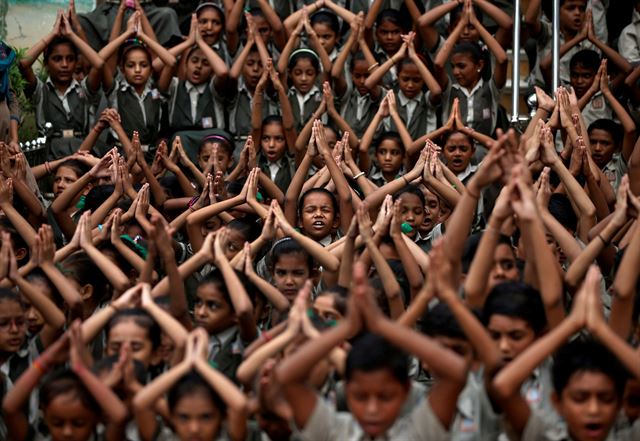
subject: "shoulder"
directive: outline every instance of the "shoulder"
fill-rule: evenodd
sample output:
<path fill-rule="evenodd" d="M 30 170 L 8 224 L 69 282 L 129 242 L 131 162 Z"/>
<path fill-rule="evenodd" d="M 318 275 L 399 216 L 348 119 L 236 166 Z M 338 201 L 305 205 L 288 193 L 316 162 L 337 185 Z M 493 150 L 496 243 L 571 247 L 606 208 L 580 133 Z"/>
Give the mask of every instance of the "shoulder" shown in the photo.
<path fill-rule="evenodd" d="M 528 420 L 521 438 L 522 441 L 559 441 L 567 439 L 568 435 L 565 423 L 553 421 L 544 417 L 542 413 L 532 409 Z"/>
<path fill-rule="evenodd" d="M 306 425 L 300 432 L 303 439 L 326 440 L 348 439 L 352 435 L 357 432 L 361 431 L 358 424 L 350 414 L 345 412 L 337 412 L 330 404 L 319 397 L 317 397 L 314 409 Z"/>
<path fill-rule="evenodd" d="M 398 439 L 404 438 L 413 439 L 427 439 L 431 441 L 450 440 L 450 435 L 446 429 L 435 415 L 428 399 L 424 399 L 413 410 L 404 421 L 400 421 L 392 427 L 391 431 L 399 430 Z M 389 433 L 395 437 L 396 434 Z M 407 431 L 403 436 L 403 432 Z"/>

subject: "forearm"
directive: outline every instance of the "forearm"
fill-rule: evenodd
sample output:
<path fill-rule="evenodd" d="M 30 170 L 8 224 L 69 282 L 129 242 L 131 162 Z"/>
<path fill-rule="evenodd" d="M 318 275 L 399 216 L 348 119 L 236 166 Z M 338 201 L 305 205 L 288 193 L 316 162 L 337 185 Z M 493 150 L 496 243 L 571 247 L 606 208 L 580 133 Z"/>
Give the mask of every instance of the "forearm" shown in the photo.
<path fill-rule="evenodd" d="M 289 302 L 285 296 L 276 288 L 254 272 L 245 272 L 245 273 L 249 279 L 262 293 L 273 306 L 277 310 L 280 312 L 285 312 L 289 310 L 290 306 Z"/>
<path fill-rule="evenodd" d="M 486 297 L 486 290 L 488 279 L 494 260 L 493 256 L 500 237 L 500 229 L 504 220 L 500 220 L 493 217 L 489 221 L 489 226 L 484 231 L 464 282 L 464 290 L 466 303 L 469 307 L 482 308 Z"/>
<path fill-rule="evenodd" d="M 11 224 L 17 231 L 20 236 L 30 248 L 33 244 L 37 234 L 36 232 L 26 219 L 24 219 L 10 203 L 8 202 L 0 204 L 0 208 Z"/>
<path fill-rule="evenodd" d="M 65 324 L 65 317 L 61 310 L 53 303 L 53 301 L 42 293 L 38 291 L 26 280 L 22 277 L 18 276 L 15 281 L 16 285 L 19 289 L 21 294 L 25 296 L 36 310 L 40 313 L 48 325 L 55 329 L 61 329 Z"/>
<path fill-rule="evenodd" d="M 92 244 L 83 248 L 86 253 L 96 265 L 115 289 L 119 291 L 125 291 L 129 286 L 129 280 L 119 267 L 114 263 Z"/>
<path fill-rule="evenodd" d="M 606 247 L 621 227 L 613 222 L 609 222 L 605 228 L 596 236 L 595 236 L 578 256 L 568 269 L 565 275 L 565 282 L 572 287 L 576 287 L 585 275 L 589 266 Z"/>
<path fill-rule="evenodd" d="M 398 235 L 394 234 L 391 235 L 392 239 L 406 275 L 411 291 L 411 298 L 414 298 L 416 294 L 421 288 L 424 282 L 424 277 L 416 260 L 413 256 L 404 239 L 404 233 L 399 233 Z"/>
<path fill-rule="evenodd" d="M 241 384 L 249 385 L 252 381 L 260 369 L 268 359 L 280 353 L 291 341 L 295 335 L 294 333 L 286 331 L 281 333 L 267 343 L 260 347 L 243 361 L 237 369 L 236 376 Z"/>
<path fill-rule="evenodd" d="M 365 241 L 367 249 L 382 283 L 384 292 L 388 302 L 390 313 L 391 320 L 397 320 L 402 314 L 404 310 L 404 306 L 402 298 L 402 290 L 393 272 L 371 237 Z"/>
<path fill-rule="evenodd" d="M 13 184 L 14 190 L 16 194 L 22 201 L 25 205 L 28 211 L 33 215 L 38 218 L 42 218 L 46 217 L 45 210 L 40 201 L 29 187 L 25 181 L 21 179 L 13 179 Z"/>

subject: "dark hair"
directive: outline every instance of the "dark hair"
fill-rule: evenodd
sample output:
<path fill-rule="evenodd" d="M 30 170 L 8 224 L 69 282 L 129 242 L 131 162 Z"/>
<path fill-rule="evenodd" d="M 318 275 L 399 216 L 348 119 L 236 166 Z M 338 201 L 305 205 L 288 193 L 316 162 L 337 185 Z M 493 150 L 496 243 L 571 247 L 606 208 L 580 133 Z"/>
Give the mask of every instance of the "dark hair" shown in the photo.
<path fill-rule="evenodd" d="M 198 156 L 206 144 L 211 143 L 217 143 L 226 151 L 229 156 L 232 156 L 234 151 L 235 147 L 233 143 L 233 136 L 228 132 L 222 129 L 216 129 L 215 132 L 203 138 L 201 143 L 198 149 Z"/>
<path fill-rule="evenodd" d="M 380 336 L 369 333 L 363 333 L 356 338 L 353 342 L 352 347 L 347 356 L 345 371 L 346 382 L 349 382 L 352 378 L 355 371 L 372 372 L 377 370 L 388 369 L 393 377 L 401 383 L 407 385 L 409 384 L 409 378 L 408 373 L 409 361 L 407 355 Z"/>
<path fill-rule="evenodd" d="M 394 193 L 392 197 L 394 201 L 398 200 L 403 194 L 412 194 L 417 196 L 420 200 L 423 206 L 426 206 L 426 202 L 424 194 L 416 185 L 409 184 L 399 190 L 395 193 Z"/>
<path fill-rule="evenodd" d="M 281 115 L 269 115 L 264 118 L 262 122 L 262 127 L 264 127 L 271 124 L 277 124 L 281 126 L 283 126 L 283 120 Z"/>
<path fill-rule="evenodd" d="M 46 47 L 43 54 L 43 63 L 46 65 L 48 62 L 52 52 L 58 46 L 68 44 L 71 48 L 73 53 L 77 60 L 79 53 L 78 49 L 69 38 L 62 36 L 55 36 L 52 40 Z"/>
<path fill-rule="evenodd" d="M 288 63 L 288 69 L 291 70 L 294 68 L 299 60 L 305 59 L 309 60 L 313 67 L 316 71 L 316 73 L 320 73 L 321 69 L 319 57 L 315 52 L 309 49 L 294 51 L 290 57 Z"/>
<path fill-rule="evenodd" d="M 461 264 L 462 266 L 461 270 L 463 274 L 467 274 L 475 256 L 480 241 L 483 234 L 483 232 L 479 232 L 471 235 L 466 239 L 461 260 Z M 500 234 L 497 245 L 503 244 L 508 246 L 513 249 L 513 244 L 512 246 L 511 240 L 507 235 Z"/>
<path fill-rule="evenodd" d="M 398 132 L 394 131 L 383 131 L 377 138 L 374 142 L 376 152 L 384 140 L 391 140 L 397 143 L 401 150 L 405 153 L 405 148 L 401 138 Z"/>
<path fill-rule="evenodd" d="M 615 146 L 620 146 L 622 142 L 624 135 L 624 130 L 622 125 L 610 119 L 597 119 L 589 125 L 587 132 L 588 132 L 589 136 L 593 130 L 602 130 L 607 132 L 612 136 L 613 140 Z"/>
<path fill-rule="evenodd" d="M 152 58 L 148 48 L 142 41 L 137 38 L 133 38 L 127 40 L 120 46 L 118 54 L 118 59 L 120 64 L 125 63 L 126 55 L 130 52 L 138 49 L 143 51 L 147 56 L 149 62 L 151 62 Z"/>
<path fill-rule="evenodd" d="M 580 65 L 585 68 L 592 70 L 596 72 L 599 68 L 601 61 L 600 57 L 598 53 L 590 49 L 584 49 L 577 52 L 571 57 L 570 64 L 570 71 L 573 71 L 576 66 Z"/>
<path fill-rule="evenodd" d="M 572 231 L 576 231 L 578 219 L 576 214 L 567 195 L 558 193 L 553 193 L 550 198 L 548 206 L 548 210 L 553 217 L 564 226 Z"/>
<path fill-rule="evenodd" d="M 573 375 L 580 372 L 595 372 L 600 373 L 610 378 L 614 385 L 618 401 L 621 401 L 625 385 L 629 376 L 628 372 L 621 364 L 614 354 L 612 354 L 606 346 L 590 337 L 581 337 L 569 342 L 560 348 L 554 356 L 552 371 L 552 379 L 555 392 L 560 395 L 567 386 Z"/>
<path fill-rule="evenodd" d="M 93 395 L 88 391 L 82 382 L 72 370 L 68 369 L 59 369 L 49 374 L 46 378 L 39 391 L 39 406 L 43 410 L 57 397 L 64 394 L 73 393 L 75 398 L 79 399 L 83 406 L 97 415 L 101 414 L 101 409 Z"/>
<path fill-rule="evenodd" d="M 483 52 L 481 48 L 477 42 L 466 41 L 462 41 L 457 43 L 454 47 L 452 51 L 451 57 L 457 54 L 462 54 L 467 55 L 471 58 L 473 62 L 477 64 L 486 59 L 483 56 Z"/>
<path fill-rule="evenodd" d="M 443 336 L 465 340 L 469 340 L 449 307 L 446 303 L 440 302 L 432 308 L 427 310 L 423 315 L 420 325 L 420 331 L 426 335 L 431 336 Z"/>
<path fill-rule="evenodd" d="M 221 271 L 216 268 L 205 276 L 197 285 L 199 287 L 208 284 L 213 284 L 222 294 L 225 301 L 233 308 L 233 304 L 228 289 Z M 239 280 L 245 288 L 247 295 L 253 304 L 255 304 L 256 293 L 257 289 L 253 283 L 249 280 L 245 274 L 235 269 L 234 271 Z"/>
<path fill-rule="evenodd" d="M 89 167 L 82 162 L 76 159 L 69 159 L 60 164 L 57 169 L 59 170 L 62 166 L 70 169 L 74 171 L 78 178 L 85 174 L 89 171 Z"/>
<path fill-rule="evenodd" d="M 368 63 L 366 58 L 364 54 L 361 50 L 359 50 L 354 54 L 353 54 L 350 60 L 349 65 L 349 72 L 353 72 L 355 64 L 355 62 L 360 61 L 364 61 L 367 65 L 368 68 Z"/>
<path fill-rule="evenodd" d="M 338 36 L 340 28 L 339 21 L 336 15 L 331 11 L 322 9 L 314 13 L 310 16 L 310 23 L 312 26 L 316 24 L 324 24 L 330 27 L 331 30 Z"/>
<path fill-rule="evenodd" d="M 80 286 L 91 285 L 93 288 L 93 296 L 95 304 L 100 304 L 106 299 L 108 283 L 104 275 L 88 255 L 84 252 L 76 252 L 68 257 L 62 262 L 63 272 L 66 276 L 71 278 L 77 282 Z"/>
<path fill-rule="evenodd" d="M 209 384 L 196 372 L 192 370 L 181 378 L 177 383 L 170 388 L 168 392 L 167 398 L 169 409 L 172 413 L 180 400 L 186 396 L 198 394 L 202 394 L 211 400 L 214 405 L 220 412 L 223 417 L 226 415 L 226 405 L 217 392 L 213 390 Z"/>
<path fill-rule="evenodd" d="M 261 232 L 261 228 L 257 223 L 255 217 L 250 217 L 248 218 L 238 218 L 234 219 L 227 224 L 227 228 L 229 228 L 239 232 L 244 238 L 248 242 L 252 242 L 257 239 Z"/>
<path fill-rule="evenodd" d="M 464 10 L 464 4 L 458 4 L 450 13 L 450 26 L 451 28 L 455 27 L 463 14 Z M 476 4 L 472 4 L 473 12 L 477 18 L 478 22 L 482 23 L 483 19 L 483 12 L 481 8 Z"/>
<path fill-rule="evenodd" d="M 398 10 L 388 8 L 381 11 L 378 15 L 376 21 L 376 27 L 379 27 L 383 22 L 388 22 L 401 28 L 403 32 L 405 31 L 400 13 Z"/>
<path fill-rule="evenodd" d="M 339 215 L 339 207 L 337 199 L 335 195 L 330 191 L 325 188 L 316 187 L 312 187 L 312 188 L 304 192 L 301 196 L 299 200 L 298 207 L 298 218 L 301 218 L 304 206 L 305 199 L 312 194 L 325 194 L 330 198 L 333 209 L 336 216 Z"/>
<path fill-rule="evenodd" d="M 161 328 L 151 315 L 143 309 L 139 308 L 122 309 L 114 314 L 105 327 L 105 335 L 108 337 L 112 328 L 123 322 L 132 321 L 141 328 L 146 330 L 153 349 L 157 349 L 161 343 Z"/>
<path fill-rule="evenodd" d="M 469 135 L 468 134 L 458 130 L 452 130 L 442 135 L 441 141 L 444 149 L 444 145 L 448 142 L 448 140 L 451 136 L 455 134 L 459 134 L 463 136 L 468 140 L 471 145 L 472 149 L 475 149 L 475 146 L 473 138 Z"/>
<path fill-rule="evenodd" d="M 6 217 L 0 218 L 0 230 L 9 233 L 13 247 L 14 251 L 25 249 L 26 251 L 25 257 L 18 262 L 18 263 L 29 257 L 30 249 L 24 238 L 18 232 L 12 224 Z M 0 244 L 2 242 L 0 239 Z"/>
<path fill-rule="evenodd" d="M 115 186 L 111 184 L 106 185 L 99 185 L 94 187 L 89 191 L 85 197 L 85 201 L 84 208 L 85 211 L 89 210 L 94 211 L 102 205 L 114 192 Z"/>
<path fill-rule="evenodd" d="M 485 324 L 489 322 L 492 315 L 502 315 L 523 320 L 527 322 L 537 336 L 541 335 L 547 324 L 547 320 L 543 303 L 539 291 L 531 286 L 521 282 L 516 282 L 508 281 L 497 285 L 493 288 L 487 297 L 482 311 Z"/>
<path fill-rule="evenodd" d="M 273 272 L 276 264 L 279 260 L 281 256 L 294 254 L 298 254 L 306 259 L 309 272 L 312 272 L 314 268 L 314 263 L 313 258 L 306 249 L 301 246 L 296 240 L 290 237 L 285 237 L 276 242 L 267 256 L 267 267 Z"/>
<path fill-rule="evenodd" d="M 337 311 L 342 315 L 345 316 L 347 311 L 347 300 L 349 292 L 347 288 L 337 285 L 333 286 L 325 289 L 319 293 L 316 297 L 317 298 L 321 296 L 329 296 L 333 298 L 334 306 Z"/>
<path fill-rule="evenodd" d="M 51 291 L 52 295 L 52 300 L 58 307 L 62 307 L 64 304 L 64 300 L 56 287 L 51 281 L 41 268 L 37 267 L 26 275 L 25 279 L 30 282 L 36 280 L 41 281 L 46 284 Z"/>
<path fill-rule="evenodd" d="M 222 27 L 224 30 L 225 22 L 225 14 L 224 9 L 220 5 L 215 2 L 207 1 L 208 0 L 203 0 L 198 5 L 195 10 L 196 16 L 199 17 L 201 12 L 206 9 L 210 8 L 216 10 L 220 16 Z"/>
<path fill-rule="evenodd" d="M 21 309 L 25 310 L 26 306 L 22 300 L 20 295 L 12 290 L 4 287 L 0 287 L 0 302 L 5 301 L 11 301 L 15 302 L 19 305 Z"/>

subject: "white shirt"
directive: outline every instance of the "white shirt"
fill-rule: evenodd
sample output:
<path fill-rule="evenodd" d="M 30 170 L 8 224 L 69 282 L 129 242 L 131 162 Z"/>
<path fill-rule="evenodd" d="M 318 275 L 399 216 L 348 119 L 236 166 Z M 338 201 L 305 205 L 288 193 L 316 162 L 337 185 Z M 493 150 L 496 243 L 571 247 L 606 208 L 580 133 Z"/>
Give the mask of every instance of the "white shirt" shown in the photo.
<path fill-rule="evenodd" d="M 407 115 L 405 123 L 406 126 L 409 126 L 413 115 L 419 103 L 419 99 L 415 98 L 407 98 L 401 90 L 398 94 L 398 100 L 402 107 L 406 108 L 407 112 Z"/>
<path fill-rule="evenodd" d="M 77 80 L 73 79 L 71 83 L 67 89 L 62 93 L 56 87 L 49 76 L 45 82 L 53 89 L 60 100 L 67 114 L 70 114 L 71 112 L 70 106 L 68 100 L 68 95 L 78 87 L 79 89 L 81 86 Z"/>
<path fill-rule="evenodd" d="M 320 92 L 320 90 L 315 84 L 307 94 L 303 95 L 296 89 L 294 89 L 296 98 L 299 104 L 300 112 L 300 121 L 304 121 L 304 107 L 306 103 L 313 97 L 314 97 L 316 93 Z"/>
<path fill-rule="evenodd" d="M 199 85 L 195 85 L 186 80 L 185 87 L 190 97 L 191 111 L 192 122 L 195 123 L 196 121 L 197 107 L 199 98 L 204 92 L 208 84 L 207 83 L 203 83 Z"/>

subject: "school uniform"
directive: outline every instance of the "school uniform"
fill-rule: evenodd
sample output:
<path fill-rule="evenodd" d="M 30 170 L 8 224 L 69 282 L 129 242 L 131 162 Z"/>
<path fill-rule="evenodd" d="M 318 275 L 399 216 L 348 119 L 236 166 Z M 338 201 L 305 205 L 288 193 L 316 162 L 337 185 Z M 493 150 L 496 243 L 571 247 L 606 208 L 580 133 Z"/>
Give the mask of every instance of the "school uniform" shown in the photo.
<path fill-rule="evenodd" d="M 233 326 L 217 334 L 209 336 L 209 352 L 208 361 L 220 372 L 230 379 L 236 382 L 236 373 L 238 366 L 243 362 L 243 352 L 245 348 L 245 344 L 240 337 L 238 326 Z"/>
<path fill-rule="evenodd" d="M 481 370 L 477 372 L 469 372 L 466 386 L 460 394 L 457 403 L 457 413 L 451 427 L 451 441 L 495 441 L 499 438 L 502 417 L 494 412 L 487 393 L 485 389 Z"/>
<path fill-rule="evenodd" d="M 430 100 L 430 92 L 420 93 L 414 98 L 407 98 L 402 91 L 396 88 L 396 95 L 397 111 L 399 115 L 404 122 L 409 133 L 412 139 L 417 139 L 427 133 L 434 131 L 437 127 L 437 120 L 436 111 Z M 384 121 L 386 130 L 392 130 L 397 131 L 397 128 L 391 117 L 387 117 Z"/>
<path fill-rule="evenodd" d="M 315 84 L 307 94 L 303 95 L 294 87 L 289 90 L 288 97 L 292 109 L 294 121 L 294 126 L 297 132 L 299 133 L 318 107 L 322 99 L 322 91 Z"/>
<path fill-rule="evenodd" d="M 640 63 L 640 14 L 634 7 L 631 23 L 624 28 L 621 32 L 618 41 L 618 51 L 626 60 L 634 65 Z"/>
<path fill-rule="evenodd" d="M 258 165 L 263 173 L 265 173 L 285 194 L 295 173 L 296 168 L 294 159 L 285 153 L 280 160 L 273 162 L 268 161 L 262 154 L 259 155 L 258 160 Z"/>
<path fill-rule="evenodd" d="M 590 124 L 599 119 L 607 119 L 614 120 L 614 114 L 613 110 L 602 93 L 598 90 L 586 104 L 581 113 L 586 127 L 589 127 Z"/>
<path fill-rule="evenodd" d="M 604 173 L 615 192 L 617 190 L 620 184 L 623 176 L 627 173 L 628 166 L 623 156 L 620 152 L 616 152 L 611 159 L 603 169 L 603 173 Z"/>
<path fill-rule="evenodd" d="M 153 437 L 153 441 L 180 441 L 180 438 L 168 427 L 163 423 L 159 423 L 156 432 Z M 219 434 L 212 441 L 226 441 L 230 440 L 229 435 L 225 427 L 222 427 Z"/>
<path fill-rule="evenodd" d="M 134 131 L 138 131 L 143 151 L 148 151 L 150 145 L 155 143 L 157 139 L 161 117 L 161 108 L 163 101 L 163 97 L 156 87 L 152 79 L 149 79 L 141 95 L 138 95 L 134 88 L 120 75 L 114 84 L 113 88 L 108 94 L 108 99 L 110 106 L 118 110 L 121 117 L 121 124 L 126 134 L 131 137 Z"/>
<path fill-rule="evenodd" d="M 183 145 L 187 151 L 192 152 L 197 150 L 201 143 L 202 139 L 210 133 L 213 128 L 225 128 L 224 111 L 221 99 L 215 90 L 214 80 L 197 85 L 193 84 L 187 80 L 181 80 L 174 77 L 167 92 L 169 126 L 173 137 L 180 136 Z"/>
<path fill-rule="evenodd" d="M 398 84 L 397 71 L 397 67 L 395 64 L 386 72 L 381 81 L 381 85 L 388 89 L 394 88 Z M 390 57 L 385 51 L 378 43 L 377 40 L 374 43 L 374 47 L 373 54 L 377 62 L 381 65 L 389 59 Z"/>
<path fill-rule="evenodd" d="M 381 187 L 391 181 L 387 181 L 382 172 L 375 164 L 372 164 L 371 170 L 367 178 L 378 187 Z M 406 171 L 403 165 L 396 175 L 394 179 L 400 179 L 406 172 Z"/>
<path fill-rule="evenodd" d="M 43 83 L 39 78 L 31 98 L 35 111 L 36 124 L 40 136 L 47 136 L 47 153 L 49 160 L 67 156 L 77 151 L 90 129 L 90 106 L 97 104 L 98 95 L 90 91 L 87 86 L 87 79 L 79 82 L 74 79 L 63 93 L 58 92 L 52 81 L 49 76 Z M 52 125 L 50 129 L 45 128 L 48 122 Z"/>
<path fill-rule="evenodd" d="M 318 397 L 315 407 L 304 428 L 300 429 L 301 436 L 305 439 L 311 441 L 331 441 L 335 440 L 350 441 L 362 441 L 371 439 L 363 431 L 359 424 L 349 412 L 337 412 L 333 407 Z M 384 434 L 375 438 L 376 441 L 389 440 L 411 440 L 420 439 L 432 441 L 449 440 L 451 436 L 434 414 L 428 399 L 424 399 L 412 409 L 408 415 L 399 417 L 388 431 Z"/>
<path fill-rule="evenodd" d="M 369 93 L 363 96 L 359 92 L 353 85 L 349 78 L 347 91 L 340 99 L 342 104 L 340 108 L 340 113 L 345 120 L 350 126 L 357 138 L 362 138 L 378 110 L 381 101 L 385 95 L 384 89 L 376 99 Z"/>
<path fill-rule="evenodd" d="M 455 98 L 459 98 L 459 110 L 464 124 L 485 135 L 491 136 L 496 127 L 499 101 L 501 97 L 501 92 L 498 88 L 493 78 L 487 81 L 481 78 L 470 91 L 450 79 L 446 88 L 443 94 L 443 106 L 441 115 L 444 121 L 450 113 L 451 107 Z"/>

